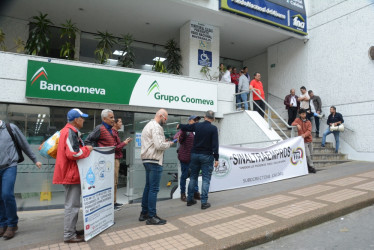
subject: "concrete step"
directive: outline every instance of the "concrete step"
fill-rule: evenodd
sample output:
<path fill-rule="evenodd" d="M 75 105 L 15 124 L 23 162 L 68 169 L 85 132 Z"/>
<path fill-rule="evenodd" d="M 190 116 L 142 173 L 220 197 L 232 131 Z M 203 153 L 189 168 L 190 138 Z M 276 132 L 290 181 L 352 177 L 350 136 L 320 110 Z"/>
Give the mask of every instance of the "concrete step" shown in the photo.
<path fill-rule="evenodd" d="M 313 147 L 313 154 L 329 153 L 332 154 L 335 152 L 335 149 L 333 148 L 324 147 L 324 148 L 319 145 L 318 147 Z"/>
<path fill-rule="evenodd" d="M 313 160 L 314 166 L 314 167 L 318 169 L 319 168 L 324 168 L 340 164 L 349 162 L 353 162 L 350 160 Z"/>
<path fill-rule="evenodd" d="M 313 152 L 312 157 L 313 161 L 316 160 L 329 160 L 333 161 L 338 160 L 348 160 L 347 155 L 345 154 L 326 153 L 317 153 Z"/>
<path fill-rule="evenodd" d="M 317 141 L 314 141 L 313 139 L 312 145 L 313 143 L 313 148 L 316 147 L 321 147 L 321 142 Z M 334 148 L 333 143 L 331 142 L 326 142 L 325 145 L 326 148 Z"/>

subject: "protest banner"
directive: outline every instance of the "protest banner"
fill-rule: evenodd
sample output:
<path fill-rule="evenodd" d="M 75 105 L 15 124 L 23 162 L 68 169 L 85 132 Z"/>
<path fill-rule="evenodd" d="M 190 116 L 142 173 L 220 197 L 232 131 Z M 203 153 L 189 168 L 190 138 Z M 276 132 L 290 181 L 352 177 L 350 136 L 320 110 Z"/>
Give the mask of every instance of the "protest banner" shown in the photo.
<path fill-rule="evenodd" d="M 307 162 L 305 152 L 304 139 L 301 137 L 294 137 L 280 142 L 269 147 L 257 149 L 233 146 L 219 146 L 219 166 L 213 169 L 212 177 L 210 185 L 210 192 L 232 189 L 256 185 L 291 178 L 308 174 Z"/>
<path fill-rule="evenodd" d="M 81 180 L 82 200 L 84 227 L 84 233 L 85 241 L 87 241 L 114 224 L 114 189 L 113 191 L 114 183 L 114 147 L 95 147 L 89 157 L 77 161 Z"/>

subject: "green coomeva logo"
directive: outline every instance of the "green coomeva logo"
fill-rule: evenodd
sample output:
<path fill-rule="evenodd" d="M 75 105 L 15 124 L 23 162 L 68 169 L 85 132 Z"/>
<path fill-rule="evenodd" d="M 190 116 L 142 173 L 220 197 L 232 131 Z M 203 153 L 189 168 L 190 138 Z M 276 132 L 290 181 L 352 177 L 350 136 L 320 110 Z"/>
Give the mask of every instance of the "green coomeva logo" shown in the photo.
<path fill-rule="evenodd" d="M 159 91 L 154 92 L 153 96 L 155 100 L 163 101 L 167 101 L 168 103 L 177 102 L 190 103 L 197 104 L 210 105 L 214 106 L 214 102 L 213 100 L 191 97 L 184 94 L 182 95 L 169 95 L 161 94 L 161 91 L 159 85 L 157 81 L 154 81 L 150 86 L 148 89 L 148 97 L 152 92 L 152 91 L 156 89 Z"/>

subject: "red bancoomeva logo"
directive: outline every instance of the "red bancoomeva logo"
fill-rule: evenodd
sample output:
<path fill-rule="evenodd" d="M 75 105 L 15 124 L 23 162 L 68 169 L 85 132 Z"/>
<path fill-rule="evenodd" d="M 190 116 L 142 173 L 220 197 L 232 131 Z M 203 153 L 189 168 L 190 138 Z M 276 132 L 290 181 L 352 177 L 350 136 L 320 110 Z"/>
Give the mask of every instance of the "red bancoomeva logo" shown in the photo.
<path fill-rule="evenodd" d="M 32 83 L 30 84 L 33 85 L 33 84 L 37 79 L 43 75 L 44 75 L 44 76 L 48 81 L 48 77 L 47 77 L 48 75 L 46 71 L 42 66 L 40 69 L 36 71 L 36 72 L 31 79 Z"/>

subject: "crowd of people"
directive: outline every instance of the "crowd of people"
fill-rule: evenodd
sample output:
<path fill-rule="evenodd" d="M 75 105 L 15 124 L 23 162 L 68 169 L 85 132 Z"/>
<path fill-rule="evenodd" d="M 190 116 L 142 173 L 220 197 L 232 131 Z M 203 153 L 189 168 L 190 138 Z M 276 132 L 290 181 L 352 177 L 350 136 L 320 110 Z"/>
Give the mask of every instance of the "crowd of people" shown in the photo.
<path fill-rule="evenodd" d="M 255 72 L 253 76 L 254 77 L 251 81 L 250 75 L 248 73 L 248 67 L 243 67 L 238 73 L 236 67 L 231 67 L 229 64 L 226 68 L 222 62 L 220 65 L 219 77 L 219 81 L 222 82 L 235 85 L 236 101 L 237 109 L 238 111 L 242 110 L 242 106 L 244 106 L 244 111 L 249 109 L 248 101 L 251 90 L 253 93 L 253 99 L 254 101 L 253 110 L 258 112 L 264 118 L 265 105 L 264 101 L 265 99 L 265 95 L 263 87 L 263 83 L 261 81 L 261 75 L 259 72 Z"/>
<path fill-rule="evenodd" d="M 218 166 L 219 153 L 218 128 L 212 124 L 216 118 L 214 112 L 210 110 L 206 112 L 203 122 L 198 122 L 202 117 L 192 115 L 188 119 L 188 123 L 176 125 L 179 130 L 172 141 L 166 140 L 163 128 L 168 119 L 168 112 L 164 109 L 160 109 L 144 128 L 141 135 L 141 157 L 145 170 L 145 184 L 142 199 L 139 221 L 146 221 L 146 225 L 162 225 L 168 222 L 164 219 L 160 218 L 157 214 L 156 204 L 163 170 L 163 152 L 177 142 L 180 145 L 178 149 L 178 158 L 181 164 L 180 188 L 182 201 L 188 206 L 196 205 L 197 200 L 201 200 L 201 209 L 209 208 L 208 196 L 211 177 L 214 168 Z M 65 190 L 64 213 L 64 243 L 78 243 L 84 241 L 84 231 L 76 228 L 80 206 L 81 192 L 79 171 L 76 160 L 87 158 L 95 147 L 115 147 L 114 196 L 114 209 L 119 210 L 123 204 L 117 203 L 117 187 L 120 162 L 122 155 L 122 149 L 131 142 L 133 138 L 127 138 L 122 142 L 118 135 L 118 131 L 122 126 L 122 119 L 115 118 L 113 110 L 105 109 L 101 112 L 102 123 L 94 128 L 85 141 L 82 141 L 80 132 L 88 115 L 75 108 L 67 112 L 67 124 L 61 129 L 53 178 L 53 184 L 62 184 Z M 14 124 L 6 123 L 0 120 L 0 185 L 1 189 L 0 210 L 0 236 L 7 240 L 13 238 L 18 228 L 17 208 L 14 193 L 14 189 L 17 172 L 17 164 L 23 160 L 22 151 L 41 169 L 42 164 L 32 151 L 24 135 Z M 313 151 L 312 142 L 312 125 L 310 119 L 314 117 L 316 128 L 316 137 L 319 137 L 319 119 L 323 118 L 321 98 L 303 86 L 300 89 L 301 95 L 297 96 L 294 89 L 290 89 L 290 94 L 285 97 L 284 104 L 288 112 L 288 124 L 297 127 L 299 136 L 304 138 L 308 170 L 312 173 L 316 173 L 311 156 Z M 226 80 L 231 79 L 236 86 L 242 102 L 247 110 L 246 100 L 248 91 L 252 89 L 259 94 L 258 98 L 253 98 L 258 105 L 258 112 L 263 116 L 262 100 L 264 96 L 260 73 L 256 72 L 250 84 L 246 66 L 238 73 L 228 65 L 226 72 L 221 77 Z M 328 127 L 323 134 L 321 147 L 325 146 L 327 136 L 333 132 L 336 142 L 335 153 L 339 151 L 339 131 L 331 131 L 331 126 L 337 126 L 344 123 L 343 116 L 336 112 L 336 107 L 331 106 L 327 122 Z M 200 194 L 198 184 L 198 175 L 202 172 L 202 185 Z M 190 179 L 188 187 L 185 185 L 190 171 Z"/>

